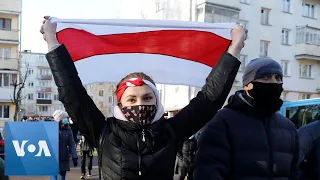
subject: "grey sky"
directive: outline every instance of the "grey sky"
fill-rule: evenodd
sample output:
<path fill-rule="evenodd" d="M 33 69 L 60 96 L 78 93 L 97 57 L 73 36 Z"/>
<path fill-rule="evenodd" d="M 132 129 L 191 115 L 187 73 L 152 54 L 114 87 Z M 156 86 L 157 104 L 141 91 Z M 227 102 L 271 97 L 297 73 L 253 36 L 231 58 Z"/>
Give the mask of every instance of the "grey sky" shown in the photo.
<path fill-rule="evenodd" d="M 22 50 L 31 50 L 32 52 L 36 52 L 47 53 L 47 47 L 39 31 L 41 24 L 44 15 L 49 15 L 59 18 L 94 19 L 103 19 L 126 18 L 140 18 L 140 7 L 141 5 L 140 0 L 73 0 L 22 0 Z"/>

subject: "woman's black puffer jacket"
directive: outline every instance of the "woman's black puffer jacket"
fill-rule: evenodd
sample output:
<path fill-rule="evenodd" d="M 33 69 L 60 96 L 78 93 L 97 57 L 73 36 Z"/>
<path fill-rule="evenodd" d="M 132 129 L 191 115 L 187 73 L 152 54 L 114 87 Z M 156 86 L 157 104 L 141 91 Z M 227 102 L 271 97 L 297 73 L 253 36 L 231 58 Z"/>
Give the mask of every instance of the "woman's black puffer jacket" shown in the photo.
<path fill-rule="evenodd" d="M 46 55 L 56 83 L 58 88 L 60 101 L 63 103 L 68 113 L 76 122 L 81 133 L 86 134 L 86 139 L 98 149 L 103 179 L 110 180 L 134 180 L 139 179 L 166 180 L 173 179 L 174 164 L 177 151 L 183 142 L 189 137 L 196 132 L 210 120 L 223 105 L 228 95 L 233 83 L 239 67 L 240 63 L 237 59 L 228 53 L 223 54 L 207 78 L 205 84 L 202 89 L 192 101 L 175 116 L 167 120 L 163 118 L 148 126 L 143 128 L 139 125 L 124 121 L 118 120 L 113 117 L 106 120 L 87 93 L 81 82 L 73 62 L 65 46 L 63 44 Z"/>

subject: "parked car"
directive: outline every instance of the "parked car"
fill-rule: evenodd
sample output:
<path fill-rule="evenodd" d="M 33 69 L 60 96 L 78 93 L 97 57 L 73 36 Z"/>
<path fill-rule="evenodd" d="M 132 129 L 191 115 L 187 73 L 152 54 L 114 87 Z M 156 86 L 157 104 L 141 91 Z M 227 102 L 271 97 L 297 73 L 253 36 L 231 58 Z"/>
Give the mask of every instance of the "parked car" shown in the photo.
<path fill-rule="evenodd" d="M 4 143 L 4 139 L 3 134 L 4 133 L 0 132 L 0 156 L 4 161 L 4 148 L 5 150 Z"/>

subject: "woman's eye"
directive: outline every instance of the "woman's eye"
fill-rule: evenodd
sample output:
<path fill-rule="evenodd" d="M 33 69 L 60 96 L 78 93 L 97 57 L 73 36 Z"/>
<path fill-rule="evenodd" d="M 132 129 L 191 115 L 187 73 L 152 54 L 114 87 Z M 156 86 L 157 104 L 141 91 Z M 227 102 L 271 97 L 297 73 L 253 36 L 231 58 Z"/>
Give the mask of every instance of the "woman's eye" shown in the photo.
<path fill-rule="evenodd" d="M 148 100 L 147 101 L 152 99 L 152 97 L 145 97 L 144 100 Z"/>
<path fill-rule="evenodd" d="M 135 102 L 135 99 L 128 99 L 127 101 L 132 103 Z"/>

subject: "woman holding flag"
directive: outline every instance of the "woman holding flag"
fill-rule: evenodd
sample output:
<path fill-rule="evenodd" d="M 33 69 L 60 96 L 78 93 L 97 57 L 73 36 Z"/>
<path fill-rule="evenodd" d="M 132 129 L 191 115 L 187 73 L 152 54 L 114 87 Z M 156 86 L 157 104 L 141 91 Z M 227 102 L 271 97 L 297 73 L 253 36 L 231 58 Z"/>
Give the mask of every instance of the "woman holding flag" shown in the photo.
<path fill-rule="evenodd" d="M 104 116 L 95 105 L 83 86 L 71 57 L 65 45 L 58 42 L 56 35 L 57 24 L 50 21 L 49 17 L 46 16 L 40 31 L 43 35 L 44 40 L 46 41 L 50 52 L 46 55 L 56 83 L 58 87 L 60 100 L 64 105 L 68 113 L 77 124 L 81 133 L 88 135 L 86 139 L 98 149 L 99 159 L 99 164 L 102 174 L 102 179 L 123 180 L 149 179 L 158 180 L 173 180 L 175 157 L 181 143 L 182 143 L 199 130 L 210 120 L 223 105 L 228 95 L 234 81 L 240 65 L 238 58 L 243 47 L 247 32 L 239 25 L 235 25 L 231 33 L 232 43 L 227 52 L 224 52 L 208 76 L 205 84 L 195 98 L 175 116 L 166 120 L 163 118 L 164 111 L 155 83 L 149 76 L 143 73 L 132 73 L 123 78 L 118 85 L 116 90 L 117 104 L 114 110 L 114 116 L 105 120 Z"/>

